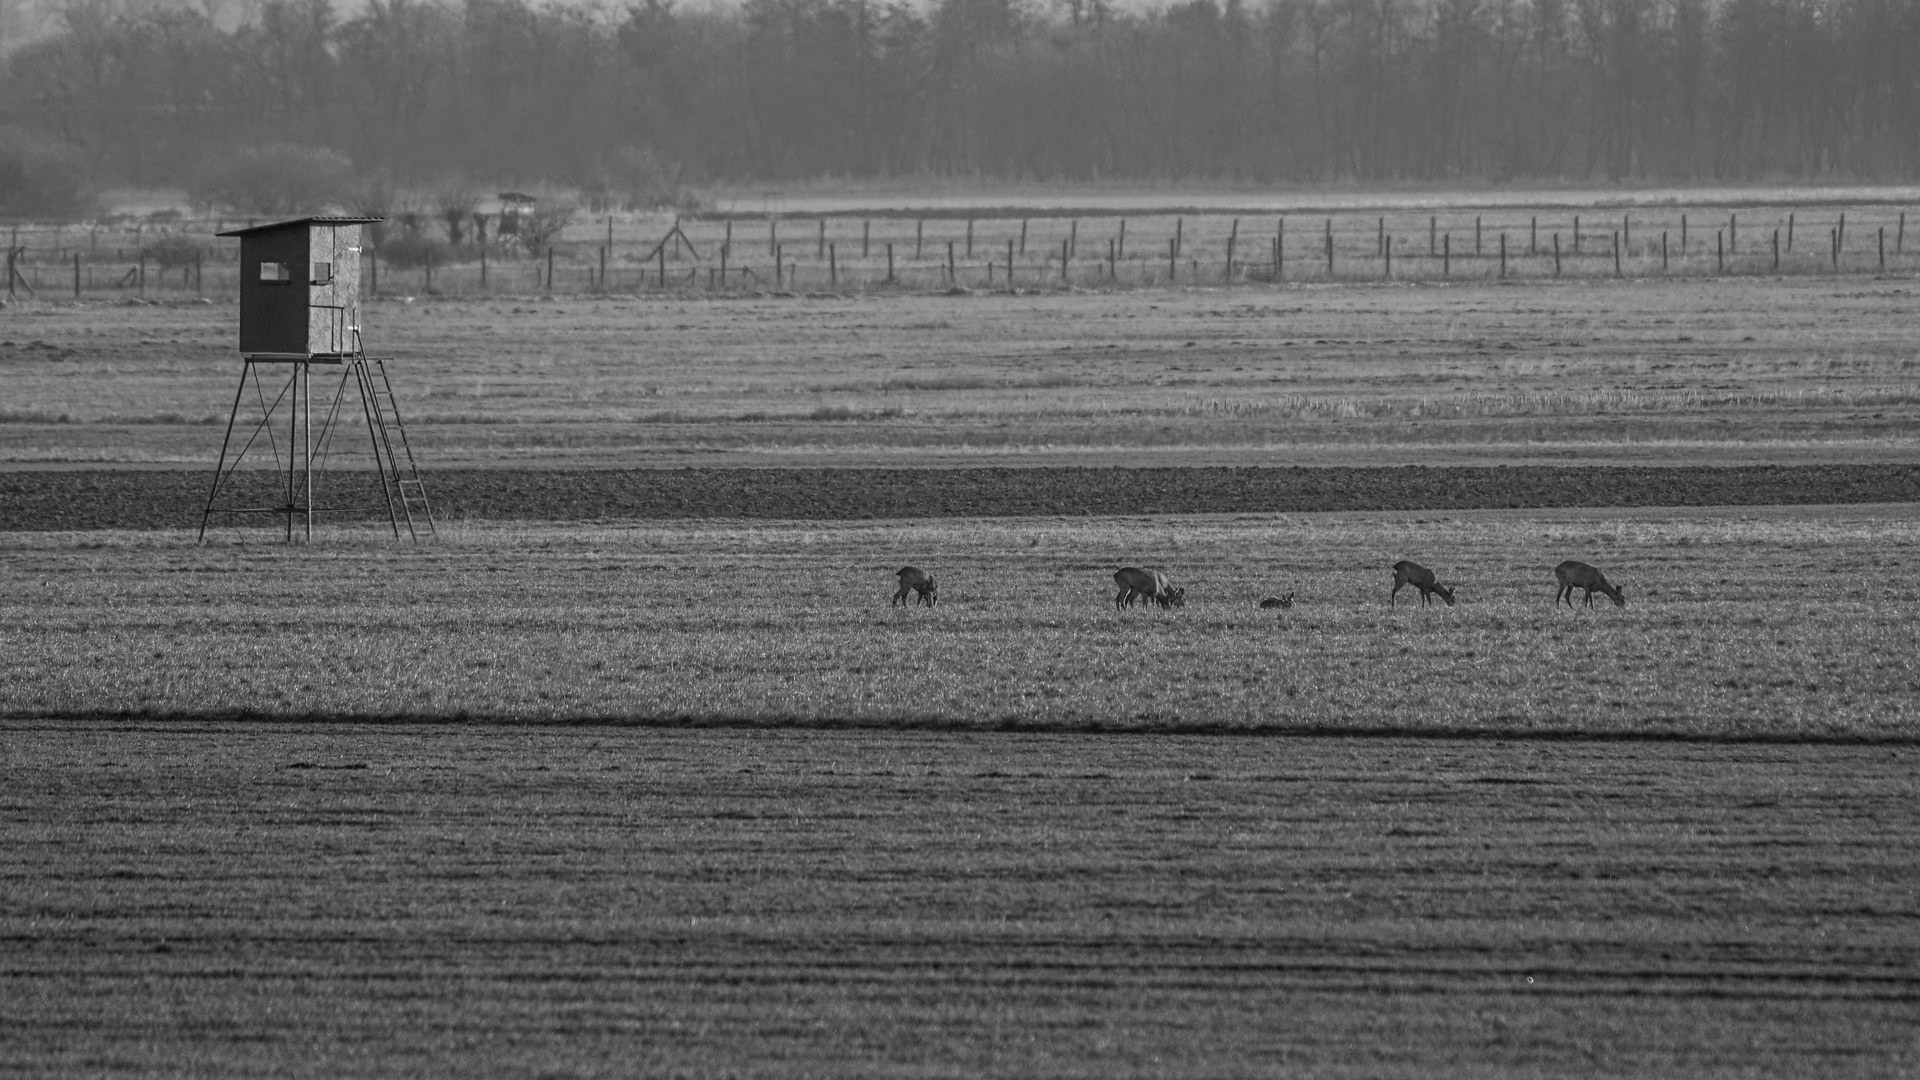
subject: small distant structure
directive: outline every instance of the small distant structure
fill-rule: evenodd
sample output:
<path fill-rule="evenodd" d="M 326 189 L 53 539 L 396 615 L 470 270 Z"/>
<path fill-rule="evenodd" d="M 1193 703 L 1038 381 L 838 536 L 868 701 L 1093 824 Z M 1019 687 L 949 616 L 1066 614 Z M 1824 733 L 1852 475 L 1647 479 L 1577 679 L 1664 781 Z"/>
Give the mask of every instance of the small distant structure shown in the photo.
<path fill-rule="evenodd" d="M 431 508 L 404 430 L 383 357 L 367 357 L 362 343 L 359 312 L 363 227 L 383 218 L 320 215 L 217 233 L 239 239 L 241 247 L 239 349 L 244 367 L 201 521 L 200 539 L 214 514 L 272 514 L 285 516 L 286 540 L 292 541 L 296 520 L 304 523 L 305 538 L 311 540 L 315 513 L 385 511 L 398 539 L 402 522 L 416 540 L 416 511 L 432 531 Z M 316 504 L 316 483 L 334 453 L 349 381 L 355 385 L 385 505 L 325 507 Z M 220 499 L 246 455 L 263 433 L 285 478 L 285 502 L 267 506 L 222 506 Z M 313 366 L 339 367 L 341 374 L 316 429 L 311 374 Z M 229 461 L 249 382 L 254 385 L 260 411 L 252 431 Z M 288 454 L 282 460 L 273 427 L 284 403 Z"/>
<path fill-rule="evenodd" d="M 500 203 L 499 222 L 496 232 L 500 236 L 517 236 L 520 231 L 521 220 L 524 215 L 531 212 L 538 200 L 535 196 L 517 192 L 500 192 L 497 197 Z"/>

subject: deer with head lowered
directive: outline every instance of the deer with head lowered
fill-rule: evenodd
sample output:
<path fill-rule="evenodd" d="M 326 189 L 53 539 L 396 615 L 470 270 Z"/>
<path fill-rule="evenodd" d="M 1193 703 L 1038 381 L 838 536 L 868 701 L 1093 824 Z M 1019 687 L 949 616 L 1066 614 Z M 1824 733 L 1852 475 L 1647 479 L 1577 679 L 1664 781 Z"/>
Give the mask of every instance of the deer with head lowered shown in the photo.
<path fill-rule="evenodd" d="M 1455 605 L 1454 588 L 1438 582 L 1433 571 L 1414 562 L 1403 560 L 1394 564 L 1394 579 L 1390 595 L 1390 606 L 1394 605 L 1398 590 L 1407 585 L 1412 585 L 1420 594 L 1422 604 L 1428 604 L 1431 595 L 1438 594 L 1449 607 Z"/>
<path fill-rule="evenodd" d="M 1573 607 L 1572 594 L 1575 588 L 1584 589 L 1585 606 L 1592 607 L 1593 594 L 1597 591 L 1610 597 L 1616 606 L 1622 608 L 1626 606 L 1622 589 L 1609 584 L 1599 569 L 1583 562 L 1572 560 L 1567 560 L 1558 565 L 1554 571 L 1560 587 L 1556 595 L 1556 607 L 1563 598 L 1569 607 Z"/>
<path fill-rule="evenodd" d="M 897 571 L 899 586 L 890 605 L 908 606 L 908 596 L 909 592 L 918 593 L 914 603 L 924 603 L 931 607 L 938 604 L 937 585 L 932 575 L 914 566 L 906 566 Z"/>
<path fill-rule="evenodd" d="M 1114 580 L 1120 590 L 1115 599 L 1116 609 L 1131 607 L 1135 598 L 1143 598 L 1158 604 L 1162 608 L 1184 607 L 1185 588 L 1175 588 L 1165 574 L 1155 570 L 1147 570 L 1134 567 L 1126 567 L 1114 573 Z"/>

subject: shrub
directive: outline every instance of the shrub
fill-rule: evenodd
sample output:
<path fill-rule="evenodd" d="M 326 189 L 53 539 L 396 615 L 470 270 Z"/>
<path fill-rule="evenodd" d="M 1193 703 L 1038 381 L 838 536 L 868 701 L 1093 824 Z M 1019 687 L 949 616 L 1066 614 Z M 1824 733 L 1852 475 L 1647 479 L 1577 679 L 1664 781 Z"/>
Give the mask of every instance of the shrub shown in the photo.
<path fill-rule="evenodd" d="M 577 213 L 577 208 L 569 202 L 543 200 L 521 214 L 519 219 L 517 239 L 528 252 L 536 254 L 548 248 L 559 239 L 565 228 L 572 223 Z"/>
<path fill-rule="evenodd" d="M 416 231 L 397 235 L 390 234 L 386 242 L 377 247 L 377 255 L 384 262 L 396 268 L 409 269 L 421 267 L 431 259 L 435 265 L 443 266 L 452 260 L 453 252 L 449 245 L 445 242 Z"/>
<path fill-rule="evenodd" d="M 92 201 L 78 154 L 50 140 L 17 130 L 0 130 L 0 217 L 56 218 L 67 219 L 83 216 L 92 210 Z"/>
<path fill-rule="evenodd" d="M 348 192 L 352 176 L 352 165 L 345 157 L 329 149 L 278 143 L 243 148 L 209 168 L 191 185 L 190 194 L 200 206 L 226 208 L 235 212 L 276 216 L 319 212 Z"/>

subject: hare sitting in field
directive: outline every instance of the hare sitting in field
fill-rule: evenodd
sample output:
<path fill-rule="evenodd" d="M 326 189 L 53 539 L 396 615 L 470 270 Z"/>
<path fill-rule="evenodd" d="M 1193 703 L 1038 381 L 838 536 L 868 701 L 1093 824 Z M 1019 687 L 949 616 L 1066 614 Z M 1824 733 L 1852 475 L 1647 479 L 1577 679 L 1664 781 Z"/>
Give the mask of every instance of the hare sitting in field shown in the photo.
<path fill-rule="evenodd" d="M 1295 593 L 1290 592 L 1284 596 L 1270 595 L 1258 601 L 1258 608 L 1263 609 L 1289 609 L 1293 606 Z"/>
<path fill-rule="evenodd" d="M 910 592 L 917 593 L 914 604 L 925 603 L 928 607 L 938 606 L 937 585 L 933 576 L 915 566 L 906 566 L 897 571 L 899 586 L 890 605 L 908 606 L 907 598 Z"/>

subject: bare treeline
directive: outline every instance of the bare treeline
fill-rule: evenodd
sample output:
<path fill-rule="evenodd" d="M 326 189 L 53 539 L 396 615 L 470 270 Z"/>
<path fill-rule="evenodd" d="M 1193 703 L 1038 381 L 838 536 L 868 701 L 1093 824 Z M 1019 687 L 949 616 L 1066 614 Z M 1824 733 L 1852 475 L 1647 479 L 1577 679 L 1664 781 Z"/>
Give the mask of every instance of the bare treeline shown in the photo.
<path fill-rule="evenodd" d="M 1920 0 L 1275 0 L 1263 6 L 1200 0 L 1128 15 L 1095 0 L 1069 0 L 1044 12 L 1013 0 L 933 0 L 929 6 L 854 0 L 749 0 L 738 8 L 691 11 L 650 0 L 612 14 L 512 0 L 378 0 L 344 18 L 325 0 L 265 0 L 246 24 L 227 30 L 197 12 L 169 8 L 131 15 L 107 0 L 71 0 L 52 35 L 13 52 L 0 71 L 0 124 L 73 149 L 99 182 L 174 183 L 243 146 L 276 143 L 323 147 L 413 182 L 460 174 L 521 183 L 543 180 L 615 192 L 670 188 L 679 181 L 937 175 L 1043 179 L 1398 180 L 1600 179 L 1622 181 L 1905 179 L 1920 175 Z"/>

